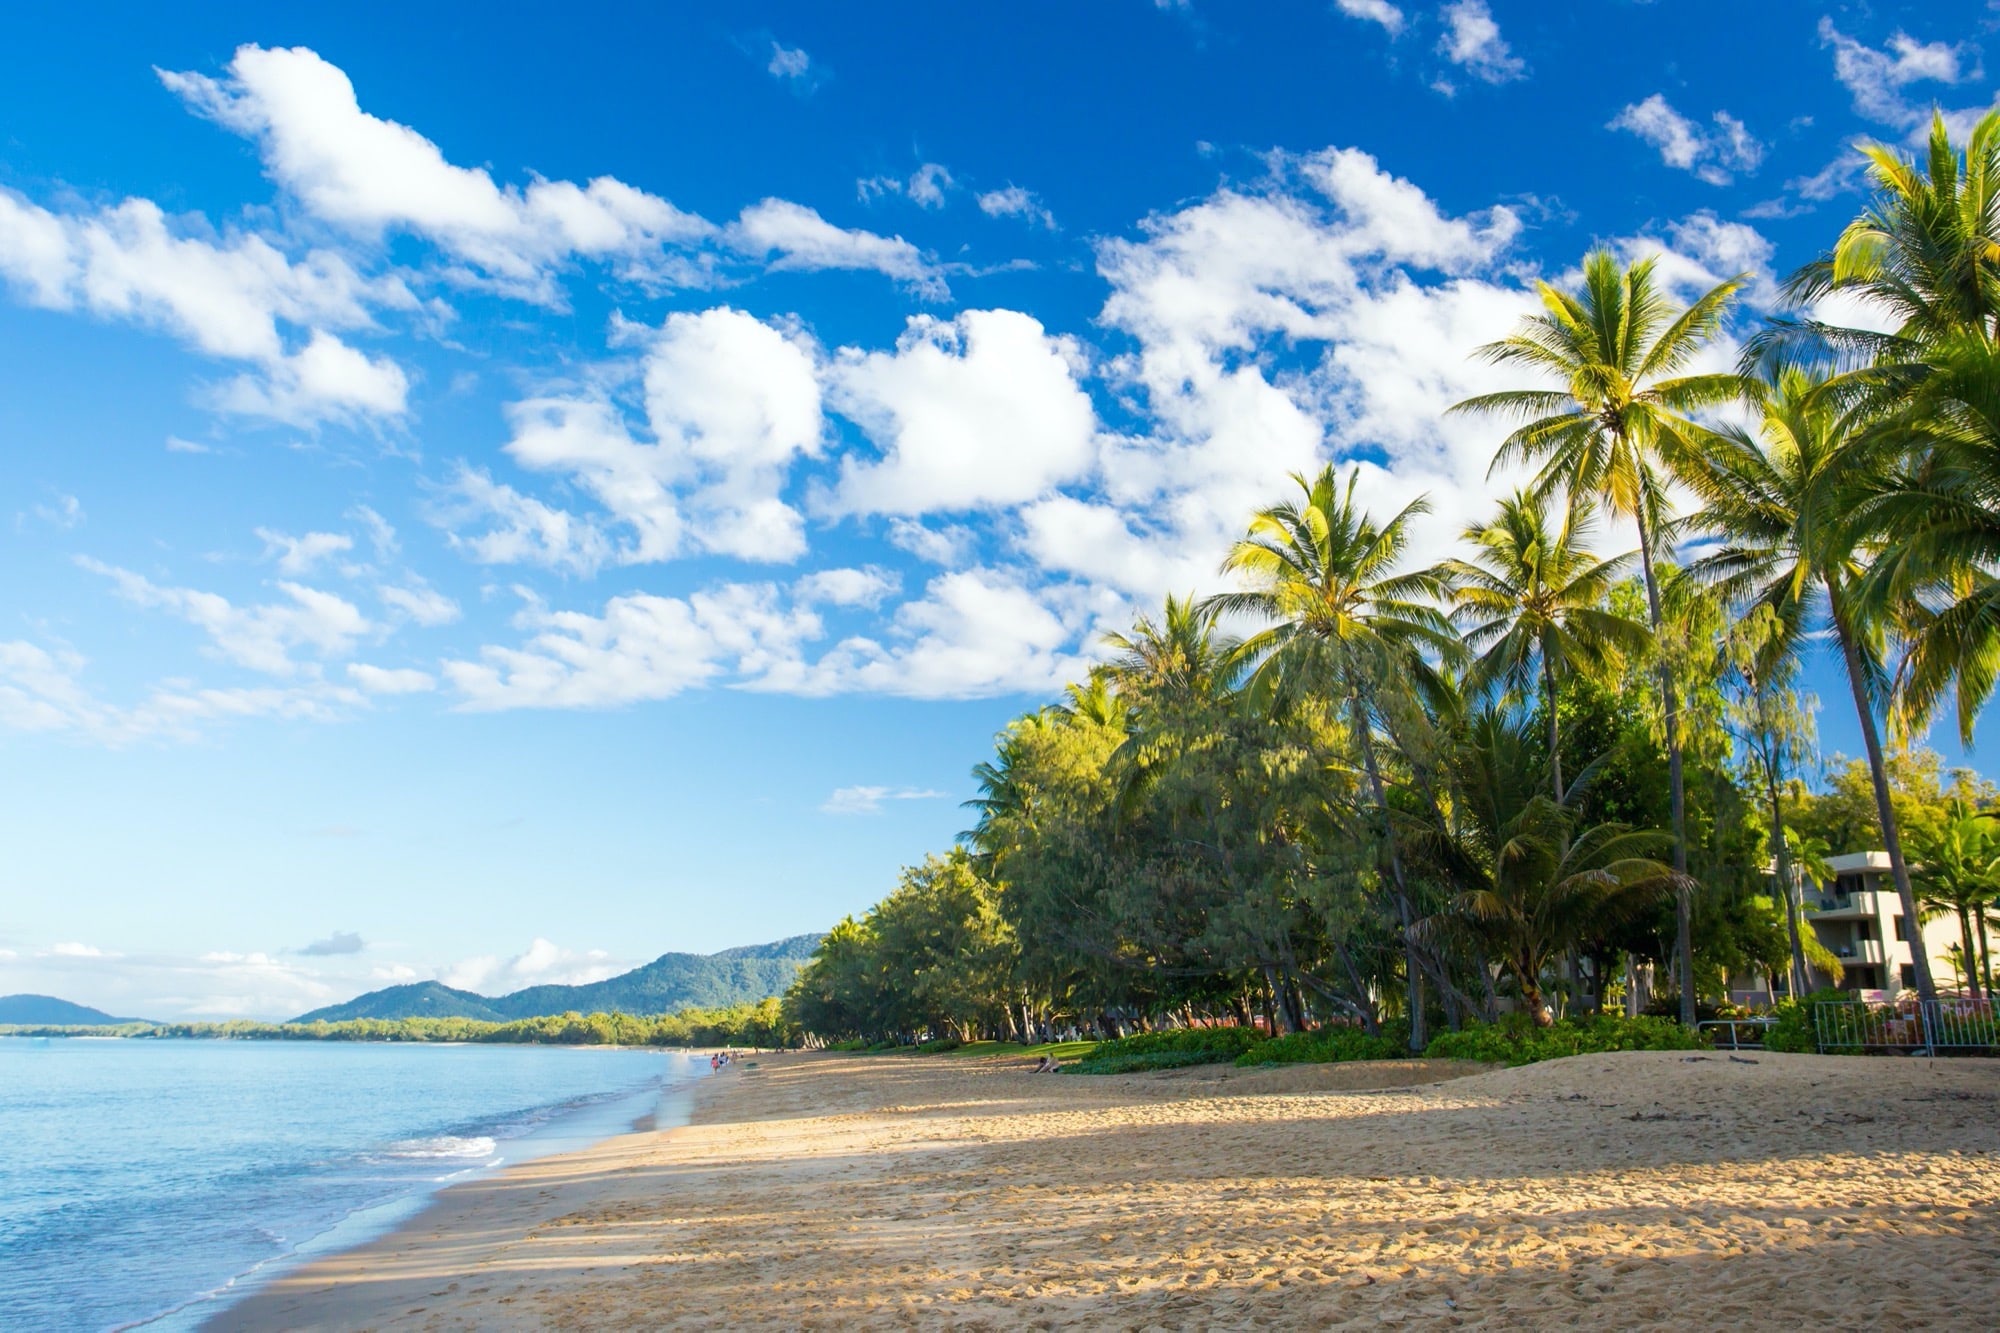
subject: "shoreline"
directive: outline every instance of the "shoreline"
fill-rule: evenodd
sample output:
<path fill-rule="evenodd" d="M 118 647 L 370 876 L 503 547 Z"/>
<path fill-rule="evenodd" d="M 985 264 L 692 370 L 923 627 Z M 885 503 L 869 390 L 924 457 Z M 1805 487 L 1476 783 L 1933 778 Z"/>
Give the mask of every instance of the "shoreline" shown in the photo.
<path fill-rule="evenodd" d="M 584 1152 L 613 1139 L 655 1131 L 663 1117 L 684 1124 L 691 1090 L 711 1075 L 696 1071 L 692 1059 L 703 1052 L 675 1049 L 670 1053 L 690 1057 L 688 1069 L 664 1072 L 659 1083 L 570 1104 L 515 1136 L 495 1140 L 496 1161 L 463 1168 L 408 1191 L 361 1205 L 285 1252 L 264 1259 L 216 1287 L 190 1296 L 175 1306 L 117 1326 L 119 1330 L 185 1327 L 213 1327 L 274 1283 L 306 1267 L 379 1242 L 418 1222 L 452 1191 L 494 1179 L 540 1160 Z M 659 1050 L 646 1047 L 610 1047 L 598 1045 L 586 1049 Z M 663 1115 L 670 1103 L 679 1103 L 674 1111 Z M 426 1045 L 455 1045 L 463 1043 L 422 1043 Z"/>
<path fill-rule="evenodd" d="M 1583 1056 L 1512 1070 L 1418 1061 L 1240 1070 L 1216 1066 L 1113 1077 L 1030 1078 L 1020 1061 L 801 1053 L 753 1057 L 694 1085 L 688 1125 L 623 1136 L 444 1191 L 432 1207 L 385 1237 L 297 1269 L 223 1312 L 208 1328 L 481 1328 L 497 1326 L 850 1327 L 891 1322 L 1007 1328 L 1079 1323 L 1131 1328 L 1399 1321 L 1517 1327 L 1580 1320 L 1722 1329 L 1770 1319 L 1877 1326 L 1975 1326 L 1990 1316 L 2000 1259 L 2000 1063 L 1859 1059 L 1646 1052 Z"/>

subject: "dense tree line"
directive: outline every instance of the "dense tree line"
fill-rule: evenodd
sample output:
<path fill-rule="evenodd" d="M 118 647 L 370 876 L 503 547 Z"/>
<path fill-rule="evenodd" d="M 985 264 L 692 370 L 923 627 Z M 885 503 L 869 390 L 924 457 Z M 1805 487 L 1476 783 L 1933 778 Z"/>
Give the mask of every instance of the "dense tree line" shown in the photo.
<path fill-rule="evenodd" d="M 670 1015 L 638 1016 L 619 1013 L 569 1013 L 497 1023 L 457 1017 L 272 1024 L 244 1021 L 213 1023 L 129 1024 L 100 1028 L 56 1027 L 0 1027 L 0 1036 L 113 1036 L 140 1039 L 184 1039 L 503 1043 L 520 1044 L 778 1048 L 798 1044 L 798 1031 L 788 1023 L 776 998 L 720 1009 L 691 1008 Z"/>
<path fill-rule="evenodd" d="M 1541 311 L 1477 354 L 1520 380 L 1451 410 L 1497 423 L 1496 468 L 1523 468 L 1530 480 L 1464 532 L 1458 556 L 1421 568 L 1407 558 L 1422 500 L 1385 515 L 1331 466 L 1253 516 L 1223 565 L 1227 590 L 1168 602 L 1109 641 L 1110 661 L 999 736 L 963 847 L 923 863 L 866 916 L 836 926 L 785 1000 L 789 1020 L 825 1041 L 1102 1033 L 1261 1015 L 1275 1034 L 1335 1021 L 1425 1044 L 1428 1033 L 1515 1006 L 1546 1024 L 1559 1012 L 1656 1003 L 1688 1024 L 1731 976 L 1763 971 L 1798 995 L 1808 966 L 1839 972 L 1802 923 L 1801 884 L 1837 852 L 1886 849 L 1906 919 L 1946 910 L 1964 929 L 1948 978 L 1975 994 L 1991 987 L 1983 924 L 2000 884 L 1993 789 L 1906 745 L 1947 710 L 1968 739 L 2000 668 L 2000 112 L 1955 146 L 1940 119 L 1920 160 L 1867 147 L 1874 197 L 1833 246 L 1784 285 L 1789 307 L 1757 328 L 1734 368 L 1715 353 L 1746 274 L 1678 305 L 1648 261 L 1589 254 L 1575 288 L 1540 284 Z M 1808 790 L 1819 763 L 1800 662 L 1822 645 L 1842 666 L 1865 754 Z M 1832 296 L 1877 317 L 1873 330 L 1824 322 Z M 1938 964 L 1914 938 L 1916 993 L 1935 998 Z M 1638 539 L 1630 554 L 1599 554 L 1624 532 Z"/>

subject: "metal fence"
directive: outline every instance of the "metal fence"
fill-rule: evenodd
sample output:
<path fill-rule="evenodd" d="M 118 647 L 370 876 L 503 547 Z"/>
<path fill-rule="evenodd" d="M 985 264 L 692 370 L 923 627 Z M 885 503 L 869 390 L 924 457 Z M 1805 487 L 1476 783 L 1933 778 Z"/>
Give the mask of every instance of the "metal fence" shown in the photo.
<path fill-rule="evenodd" d="M 1900 1053 L 2000 1054 L 2000 1030 L 1991 1000 L 1949 999 L 1932 1002 L 1902 1001 L 1891 1004 L 1872 1004 L 1861 1000 L 1821 1001 L 1814 1004 L 1815 1033 L 1819 1051 L 1874 1051 Z"/>

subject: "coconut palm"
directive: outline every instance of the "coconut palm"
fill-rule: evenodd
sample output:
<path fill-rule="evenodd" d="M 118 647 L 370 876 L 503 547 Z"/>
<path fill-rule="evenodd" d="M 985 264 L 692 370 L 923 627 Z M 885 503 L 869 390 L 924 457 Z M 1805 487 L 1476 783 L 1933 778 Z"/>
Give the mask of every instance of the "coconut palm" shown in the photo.
<path fill-rule="evenodd" d="M 1198 608 L 1193 598 L 1177 598 L 1169 593 L 1161 620 L 1142 614 L 1129 633 L 1109 633 L 1103 642 L 1118 653 L 1103 669 L 1104 678 L 1121 694 L 1143 700 L 1157 708 L 1176 709 L 1211 698 L 1227 683 L 1228 665 L 1237 641 L 1215 630 L 1212 617 Z"/>
<path fill-rule="evenodd" d="M 1983 943 L 1985 909 L 2000 896 L 2000 824 L 1993 815 L 1956 802 L 1941 826 L 1914 839 L 1922 863 L 1918 876 L 1921 901 L 1929 916 L 1954 915 L 1960 927 L 1962 946 L 1962 973 L 1974 998 L 1981 994 L 1978 957 L 1981 951 L 1975 940 L 1973 922 L 1978 920 Z"/>
<path fill-rule="evenodd" d="M 1664 619 L 1655 562 L 1668 514 L 1667 484 L 1682 457 L 1697 452 L 1707 433 L 1689 415 L 1728 402 L 1742 394 L 1742 379 L 1731 373 L 1687 373 L 1714 336 L 1728 302 L 1748 275 L 1723 282 L 1680 310 L 1656 280 L 1652 258 L 1623 267 L 1608 251 L 1587 256 L 1579 293 L 1539 283 L 1544 313 L 1524 319 L 1516 333 L 1477 351 L 1489 363 L 1541 372 L 1546 385 L 1484 394 L 1453 405 L 1452 412 L 1502 416 L 1520 423 L 1501 445 L 1494 467 L 1521 461 L 1540 466 L 1534 487 L 1543 494 L 1565 488 L 1571 497 L 1595 497 L 1612 515 L 1635 521 L 1652 630 L 1658 635 Z M 1685 796 L 1677 694 L 1669 661 L 1658 662 L 1673 813 L 1673 866 L 1686 886 Z M 1694 1024 L 1691 897 L 1684 888 L 1676 908 L 1682 1022 Z"/>
<path fill-rule="evenodd" d="M 1654 857 L 1670 840 L 1663 832 L 1634 830 L 1619 823 L 1590 823 L 1577 808 L 1594 768 L 1587 768 L 1568 792 L 1552 797 L 1544 791 L 1544 762 L 1532 742 L 1533 721 L 1490 708 L 1474 717 L 1450 763 L 1452 802 L 1441 842 L 1464 888 L 1441 914 L 1424 923 L 1425 933 L 1463 931 L 1480 940 L 1511 976 L 1533 1021 L 1546 1026 L 1554 1018 L 1543 998 L 1543 978 L 1557 959 L 1594 934 L 1645 914 L 1674 884 L 1676 873 Z"/>
<path fill-rule="evenodd" d="M 1861 145 L 1876 193 L 1869 206 L 1844 229 L 1832 252 L 1798 270 L 1784 287 L 1794 304 L 1810 308 L 1835 295 L 1858 300 L 1893 326 L 1889 332 L 1844 327 L 1810 318 L 1778 319 L 1749 345 L 1750 356 L 1769 358 L 1828 352 L 1864 367 L 1900 361 L 1965 330 L 2000 336 L 2000 111 L 1990 111 L 1974 125 L 1962 153 L 1953 146 L 1943 117 L 1935 113 L 1921 163 L 1882 143 Z"/>
<path fill-rule="evenodd" d="M 1237 659 L 1253 668 L 1247 685 L 1253 700 L 1271 700 L 1293 691 L 1333 693 L 1345 703 L 1375 809 L 1382 852 L 1405 932 L 1413 1050 L 1423 1046 L 1422 957 L 1413 933 L 1413 908 L 1396 843 L 1376 745 L 1377 709 L 1383 693 L 1432 676 L 1424 654 L 1456 654 L 1459 645 L 1448 620 L 1434 605 L 1445 589 L 1435 572 L 1396 569 L 1408 547 L 1412 521 L 1428 510 L 1422 497 L 1380 524 L 1354 502 L 1358 470 L 1349 474 L 1344 488 L 1330 465 L 1312 479 L 1294 474 L 1300 499 L 1261 510 L 1222 566 L 1247 584 L 1246 590 L 1214 596 L 1201 603 L 1205 613 L 1240 615 L 1265 623 L 1238 647 Z"/>
<path fill-rule="evenodd" d="M 1761 413 L 1755 433 L 1733 426 L 1714 433 L 1709 448 L 1682 470 L 1682 478 L 1703 501 L 1691 524 L 1715 539 L 1717 546 L 1692 564 L 1691 571 L 1741 610 L 1767 607 L 1773 629 L 1759 656 L 1767 663 L 1798 655 L 1821 620 L 1830 630 L 1848 678 L 1871 772 L 1878 821 L 1906 919 L 1916 920 L 1917 906 L 1890 790 L 1876 710 L 1888 695 L 1882 656 L 1883 625 L 1876 604 L 1856 590 L 1876 549 L 1862 520 L 1887 477 L 1863 403 L 1857 407 L 1841 393 L 1838 381 L 1795 367 L 1755 390 Z M 1929 962 L 1920 936 L 1910 943 L 1921 999 L 1936 999 Z"/>
<path fill-rule="evenodd" d="M 1478 654 L 1468 669 L 1467 690 L 1478 695 L 1498 686 L 1525 695 L 1538 688 L 1546 721 L 1550 781 L 1558 801 L 1564 794 L 1557 701 L 1558 682 L 1571 675 L 1601 680 L 1617 663 L 1644 650 L 1650 639 L 1644 626 L 1605 607 L 1610 591 L 1631 566 L 1630 554 L 1601 559 L 1585 548 L 1594 527 L 1595 509 L 1586 498 L 1571 504 L 1559 522 L 1552 513 L 1550 498 L 1525 489 L 1502 499 L 1492 520 L 1468 526 L 1461 537 L 1474 548 L 1470 560 L 1447 559 L 1436 568 L 1452 587 L 1454 617 L 1469 649 Z"/>

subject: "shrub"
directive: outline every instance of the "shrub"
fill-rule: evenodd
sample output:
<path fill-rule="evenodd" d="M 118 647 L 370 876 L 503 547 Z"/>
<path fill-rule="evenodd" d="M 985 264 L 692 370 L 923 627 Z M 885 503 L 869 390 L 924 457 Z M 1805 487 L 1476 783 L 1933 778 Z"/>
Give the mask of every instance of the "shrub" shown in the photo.
<path fill-rule="evenodd" d="M 1460 1031 L 1443 1033 L 1429 1043 L 1424 1055 L 1433 1058 L 1458 1058 L 1515 1066 L 1579 1054 L 1627 1050 L 1696 1050 L 1706 1045 L 1696 1032 L 1671 1020 L 1649 1016 L 1629 1018 L 1611 1013 L 1562 1020 L 1548 1028 L 1537 1028 L 1523 1015 L 1511 1015 L 1498 1024 L 1473 1024 Z"/>
<path fill-rule="evenodd" d="M 935 1054 L 942 1054 L 959 1049 L 964 1043 L 956 1038 L 938 1038 L 919 1043 L 914 1049 L 916 1054 L 924 1055 Z"/>
<path fill-rule="evenodd" d="M 1382 1035 L 1372 1036 L 1359 1028 L 1341 1026 L 1323 1028 L 1313 1032 L 1288 1035 L 1261 1043 L 1238 1056 L 1234 1063 L 1244 1067 L 1407 1058 L 1407 1028 L 1400 1037 L 1385 1026 Z"/>
<path fill-rule="evenodd" d="M 1263 1034 L 1255 1028 L 1233 1027 L 1168 1029 L 1100 1043 L 1067 1072 L 1092 1074 L 1128 1072 L 1139 1069 L 1169 1068 L 1208 1063 L 1225 1063 L 1236 1059 L 1265 1041 Z"/>

